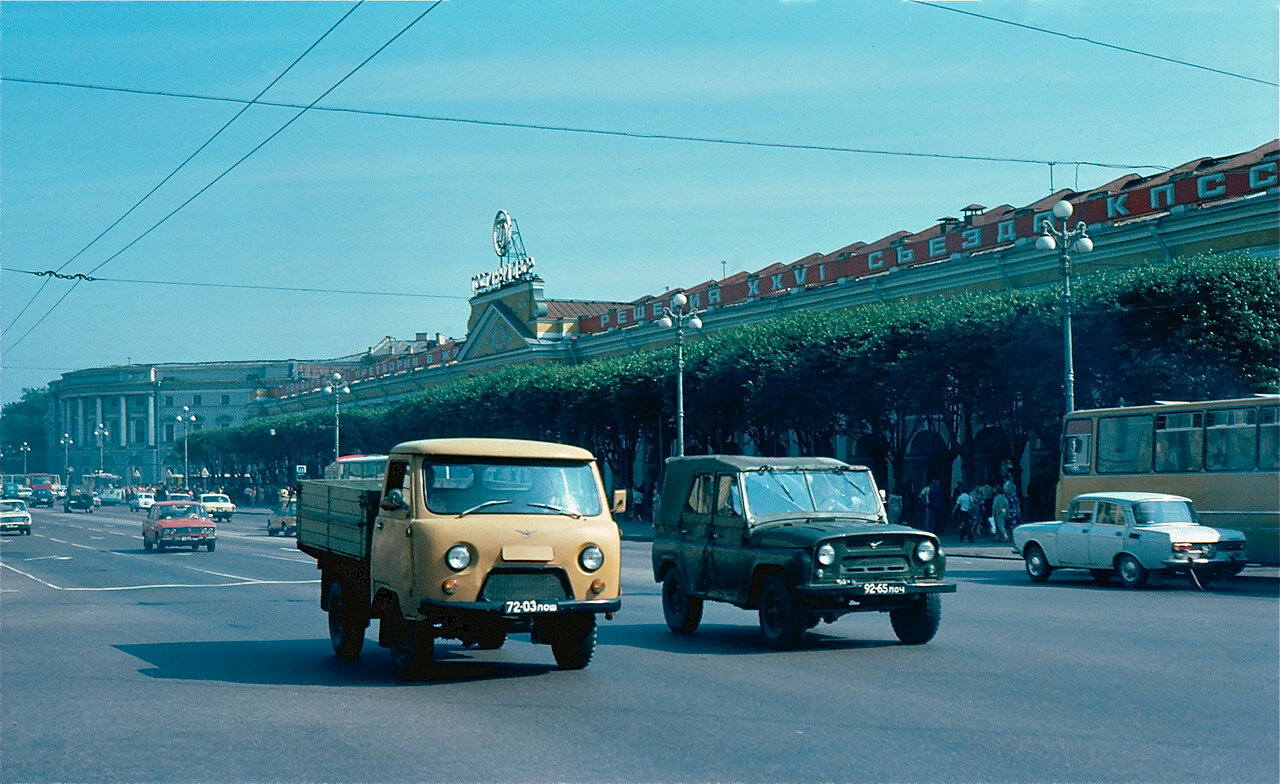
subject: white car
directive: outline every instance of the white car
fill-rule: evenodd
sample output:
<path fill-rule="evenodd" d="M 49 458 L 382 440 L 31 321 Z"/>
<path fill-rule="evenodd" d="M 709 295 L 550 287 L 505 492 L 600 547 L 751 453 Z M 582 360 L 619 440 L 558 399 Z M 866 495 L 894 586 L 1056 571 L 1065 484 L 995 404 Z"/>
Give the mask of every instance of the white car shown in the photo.
<path fill-rule="evenodd" d="M 13 532 L 30 536 L 32 519 L 27 509 L 25 501 L 18 499 L 5 499 L 0 501 L 0 533 Z"/>
<path fill-rule="evenodd" d="M 1023 557 L 1030 580 L 1044 583 L 1056 568 L 1088 569 L 1097 583 L 1105 585 L 1115 574 L 1126 587 L 1138 588 L 1146 584 L 1151 574 L 1182 574 L 1202 585 L 1217 577 L 1237 575 L 1246 565 L 1244 534 L 1235 530 L 1202 526 L 1189 498 L 1165 494 L 1139 492 L 1083 493 L 1072 500 L 1062 521 L 1022 524 L 1013 529 L 1014 551 Z"/>
<path fill-rule="evenodd" d="M 134 495 L 129 502 L 130 509 L 134 511 L 147 511 L 155 504 L 155 498 L 153 493 L 145 492 L 139 492 Z"/>
<path fill-rule="evenodd" d="M 219 493 L 200 494 L 199 501 L 206 509 L 211 517 L 216 520 L 229 521 L 237 508 L 227 495 Z"/>

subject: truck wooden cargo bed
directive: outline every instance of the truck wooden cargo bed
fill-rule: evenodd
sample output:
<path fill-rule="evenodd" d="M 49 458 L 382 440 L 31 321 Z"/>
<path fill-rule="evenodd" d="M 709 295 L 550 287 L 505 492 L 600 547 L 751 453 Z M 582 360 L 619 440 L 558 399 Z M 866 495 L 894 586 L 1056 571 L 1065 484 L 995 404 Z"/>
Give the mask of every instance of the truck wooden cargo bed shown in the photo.
<path fill-rule="evenodd" d="M 367 562 L 373 524 L 377 514 L 380 492 L 378 480 L 356 479 L 352 480 L 313 480 L 300 482 L 297 503 L 297 518 L 298 548 L 314 557 L 327 553 Z"/>

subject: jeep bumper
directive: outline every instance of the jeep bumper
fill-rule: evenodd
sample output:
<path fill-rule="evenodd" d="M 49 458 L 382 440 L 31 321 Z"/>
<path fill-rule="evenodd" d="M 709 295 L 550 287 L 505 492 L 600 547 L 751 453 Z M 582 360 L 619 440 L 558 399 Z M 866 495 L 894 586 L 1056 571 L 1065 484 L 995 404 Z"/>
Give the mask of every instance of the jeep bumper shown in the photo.
<path fill-rule="evenodd" d="M 939 582 L 885 582 L 870 581 L 849 585 L 821 586 L 800 586 L 792 588 L 792 595 L 802 603 L 814 609 L 835 608 L 878 604 L 904 597 L 925 594 L 954 593 L 957 589 L 955 584 Z"/>

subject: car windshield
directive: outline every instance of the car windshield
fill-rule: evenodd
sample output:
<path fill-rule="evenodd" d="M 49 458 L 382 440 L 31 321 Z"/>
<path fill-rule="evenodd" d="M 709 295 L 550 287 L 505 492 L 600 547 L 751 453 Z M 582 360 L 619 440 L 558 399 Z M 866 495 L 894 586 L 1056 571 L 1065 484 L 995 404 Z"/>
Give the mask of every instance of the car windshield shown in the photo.
<path fill-rule="evenodd" d="M 423 467 L 427 508 L 435 514 L 513 514 L 565 515 L 572 517 L 599 515 L 603 509 L 592 465 L 586 462 L 528 463 L 503 462 L 427 463 Z"/>
<path fill-rule="evenodd" d="M 791 513 L 850 513 L 878 515 L 879 500 L 869 473 L 861 470 L 765 470 L 748 472 L 743 476 L 748 508 L 755 517 Z"/>
<path fill-rule="evenodd" d="M 13 500 L 6 500 L 4 501 L 0 501 L 0 512 L 15 512 L 26 511 L 25 502 Z"/>
<path fill-rule="evenodd" d="M 161 508 L 158 514 L 158 518 L 162 519 L 171 518 L 200 518 L 205 516 L 202 507 L 196 504 L 190 504 L 165 507 Z"/>
<path fill-rule="evenodd" d="M 229 502 L 229 498 L 225 495 L 209 494 L 201 496 L 201 501 L 207 503 L 212 502 L 216 503 L 220 502 L 224 503 Z"/>
<path fill-rule="evenodd" d="M 1140 502 L 1135 504 L 1133 509 L 1135 522 L 1139 525 L 1180 524 L 1200 524 L 1200 520 L 1189 502 L 1177 500 L 1163 500 Z"/>

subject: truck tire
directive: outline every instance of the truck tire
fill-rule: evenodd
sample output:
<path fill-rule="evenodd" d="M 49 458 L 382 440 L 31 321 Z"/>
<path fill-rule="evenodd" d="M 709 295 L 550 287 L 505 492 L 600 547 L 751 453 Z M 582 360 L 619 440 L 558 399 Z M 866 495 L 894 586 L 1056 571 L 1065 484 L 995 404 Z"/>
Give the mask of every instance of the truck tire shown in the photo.
<path fill-rule="evenodd" d="M 700 624 L 703 612 L 703 599 L 688 595 L 676 569 L 672 567 L 665 576 L 662 585 L 662 605 L 665 620 L 672 632 L 679 634 L 692 634 Z"/>
<path fill-rule="evenodd" d="M 390 640 L 390 650 L 393 666 L 397 676 L 406 681 L 415 681 L 424 679 L 430 672 L 433 664 L 435 639 L 430 626 L 425 623 L 407 621 L 398 612 L 393 616 Z"/>
<path fill-rule="evenodd" d="M 555 661 L 561 670 L 580 670 L 588 666 L 593 656 L 597 641 L 597 625 L 595 616 L 588 614 L 568 615 L 550 640 Z"/>
<path fill-rule="evenodd" d="M 336 655 L 341 659 L 354 660 L 359 658 L 364 642 L 365 622 L 347 607 L 344 600 L 342 584 L 340 580 L 334 579 L 329 587 L 328 600 L 328 621 L 331 644 Z"/>
<path fill-rule="evenodd" d="M 941 597 L 937 594 L 926 594 L 909 607 L 890 610 L 890 620 L 895 633 L 900 641 L 905 644 L 914 645 L 927 643 L 935 636 L 940 624 L 941 616 Z"/>
<path fill-rule="evenodd" d="M 780 577 L 775 575 L 766 578 L 761 588 L 759 604 L 759 625 L 766 644 L 778 650 L 788 650 L 797 647 L 807 631 L 807 616 L 802 607 L 793 600 L 786 585 Z"/>

